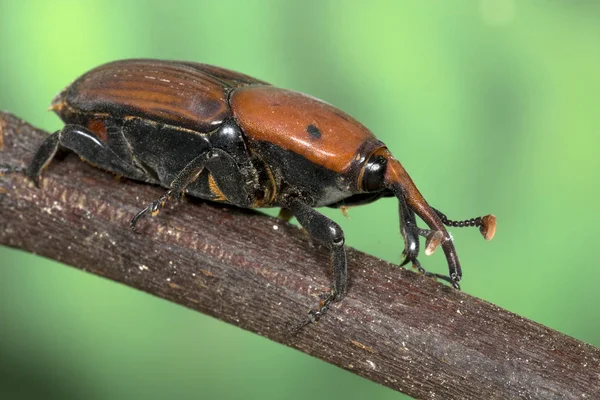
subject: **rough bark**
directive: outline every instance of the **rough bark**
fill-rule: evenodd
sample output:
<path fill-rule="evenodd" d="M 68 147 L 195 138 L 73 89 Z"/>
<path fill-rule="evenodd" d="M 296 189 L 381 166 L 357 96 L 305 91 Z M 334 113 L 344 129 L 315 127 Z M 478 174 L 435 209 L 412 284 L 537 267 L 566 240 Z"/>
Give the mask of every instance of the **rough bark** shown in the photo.
<path fill-rule="evenodd" d="M 600 350 L 486 302 L 360 252 L 347 248 L 351 283 L 348 297 L 335 305 L 320 323 L 308 326 L 295 336 L 289 335 L 289 327 L 302 320 L 329 285 L 327 249 L 313 245 L 300 229 L 279 220 L 252 212 L 189 199 L 167 206 L 157 218 L 143 220 L 139 226 L 142 235 L 133 234 L 128 226 L 132 214 L 163 193 L 164 189 L 126 180 L 117 180 L 110 174 L 91 167 L 72 154 L 51 164 L 45 171 L 41 189 L 36 188 L 20 174 L 10 173 L 0 177 L 0 243 L 54 259 L 215 317 L 297 349 L 416 398 L 477 399 L 600 399 Z M 1 113 L 0 164 L 24 166 L 46 134 L 7 113 Z"/>

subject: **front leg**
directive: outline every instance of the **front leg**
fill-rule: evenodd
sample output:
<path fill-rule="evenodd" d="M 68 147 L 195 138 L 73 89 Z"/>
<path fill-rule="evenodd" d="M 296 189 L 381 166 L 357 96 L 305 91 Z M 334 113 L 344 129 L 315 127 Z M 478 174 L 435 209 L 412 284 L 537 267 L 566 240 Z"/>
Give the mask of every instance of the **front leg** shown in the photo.
<path fill-rule="evenodd" d="M 416 259 L 419 253 L 420 246 L 419 243 L 419 236 L 424 236 L 426 239 L 425 255 L 432 255 L 436 249 L 441 243 L 443 239 L 443 232 L 419 228 L 416 222 L 416 213 L 409 208 L 405 201 L 401 200 L 399 203 L 400 228 L 405 244 L 405 248 L 403 252 L 404 259 L 400 266 L 403 266 Z"/>
<path fill-rule="evenodd" d="M 290 210 L 304 229 L 315 239 L 325 244 L 330 250 L 330 263 L 333 270 L 333 276 L 331 292 L 323 294 L 319 308 L 311 310 L 308 315 L 307 319 L 295 327 L 293 331 L 297 331 L 306 325 L 317 321 L 326 313 L 332 302 L 341 300 L 347 294 L 347 270 L 346 253 L 344 247 L 344 235 L 340 226 L 328 218 L 297 199 L 291 199 L 286 203 L 285 207 Z"/>
<path fill-rule="evenodd" d="M 443 232 L 419 228 L 416 222 L 416 215 L 408 206 L 402 197 L 399 202 L 400 228 L 405 243 L 404 260 L 400 265 L 403 266 L 411 262 L 416 269 L 426 276 L 442 279 L 452 284 L 456 288 L 460 288 L 457 282 L 452 281 L 450 277 L 443 275 L 429 272 L 425 270 L 417 259 L 419 252 L 419 236 L 426 237 L 426 244 L 425 255 L 431 255 L 443 239 Z"/>
<path fill-rule="evenodd" d="M 403 266 L 417 259 L 420 247 L 415 214 L 408 206 L 405 201 L 400 200 L 399 203 L 400 229 L 405 244 L 405 248 L 402 255 L 403 255 L 404 259 L 400 265 Z"/>

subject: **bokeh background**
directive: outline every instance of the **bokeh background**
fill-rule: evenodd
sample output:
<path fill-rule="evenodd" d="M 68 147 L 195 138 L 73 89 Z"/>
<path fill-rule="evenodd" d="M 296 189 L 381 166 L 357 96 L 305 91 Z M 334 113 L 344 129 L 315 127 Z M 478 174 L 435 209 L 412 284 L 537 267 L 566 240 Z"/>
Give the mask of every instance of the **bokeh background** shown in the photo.
<path fill-rule="evenodd" d="M 457 220 L 494 211 L 499 221 L 497 237 L 485 243 L 476 230 L 452 230 L 464 269 L 463 290 L 586 342 L 600 346 L 600 257 L 598 251 L 599 226 L 600 66 L 600 2 L 590 1 L 556 1 L 478 0 L 445 2 L 407 1 L 163 1 L 18 1 L 0 1 L 0 107 L 50 131 L 61 127 L 59 119 L 46 110 L 52 96 L 89 68 L 115 59 L 145 57 L 199 61 L 238 70 L 281 86 L 313 94 L 343 109 L 370 127 L 403 163 L 429 201 Z M 204 399 L 400 399 L 404 396 L 297 352 L 221 322 L 111 282 L 44 259 L 7 248 L 0 248 L 0 398 L 121 399 L 199 398 Z M 344 227 L 348 244 L 397 264 L 402 248 L 395 201 L 388 199 L 350 211 L 349 221 L 334 209 L 325 211 Z M 447 269 L 441 253 L 425 260 L 430 269 L 443 272 Z"/>

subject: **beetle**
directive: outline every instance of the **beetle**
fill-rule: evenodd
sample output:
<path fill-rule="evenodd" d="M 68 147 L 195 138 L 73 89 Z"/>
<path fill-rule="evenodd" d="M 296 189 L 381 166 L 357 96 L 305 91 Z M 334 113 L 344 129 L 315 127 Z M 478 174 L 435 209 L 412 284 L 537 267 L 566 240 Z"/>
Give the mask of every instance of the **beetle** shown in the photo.
<path fill-rule="evenodd" d="M 169 199 L 183 194 L 245 208 L 281 207 L 283 216 L 294 216 L 310 236 L 328 246 L 333 274 L 330 291 L 322 295 L 319 306 L 311 310 L 302 326 L 320 319 L 334 301 L 340 300 L 347 294 L 347 266 L 343 232 L 339 225 L 314 209 L 325 206 L 339 208 L 370 203 L 384 197 L 397 197 L 399 204 L 400 228 L 405 244 L 402 266 L 410 262 L 423 274 L 443 279 L 458 288 L 462 273 L 452 238 L 444 226 L 476 226 L 488 241 L 495 235 L 496 221 L 492 214 L 463 221 L 453 221 L 427 203 L 401 164 L 371 131 L 351 116 L 325 102 L 305 94 L 272 86 L 268 83 L 234 71 L 199 63 L 142 59 L 115 61 L 98 67 L 82 75 L 54 98 L 50 108 L 65 122 L 65 126 L 45 139 L 24 172 L 38 187 L 42 171 L 51 161 L 59 148 L 69 149 L 91 164 L 124 177 L 166 187 L 166 193 L 138 212 L 130 222 L 134 231 L 138 221 L 147 214 L 156 215 Z M 449 270 L 449 276 L 427 272 L 418 261 L 420 235 L 426 238 L 425 254 L 431 254 L 440 244 L 446 257 Z M 416 222 L 417 214 L 430 228 L 422 230 Z"/>

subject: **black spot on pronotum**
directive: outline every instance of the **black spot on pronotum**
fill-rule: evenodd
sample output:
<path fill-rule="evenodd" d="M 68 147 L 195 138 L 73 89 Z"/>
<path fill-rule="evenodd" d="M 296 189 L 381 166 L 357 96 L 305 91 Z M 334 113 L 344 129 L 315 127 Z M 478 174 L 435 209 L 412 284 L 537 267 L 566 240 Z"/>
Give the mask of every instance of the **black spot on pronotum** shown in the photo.
<path fill-rule="evenodd" d="M 306 130 L 312 139 L 320 139 L 321 137 L 321 133 L 319 129 L 314 125 L 311 124 L 310 126 L 309 124 Z"/>

